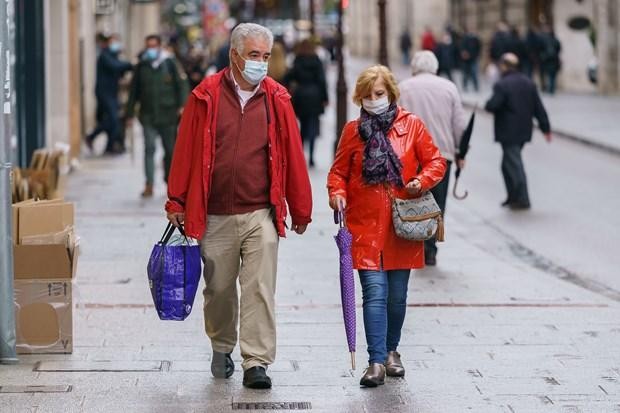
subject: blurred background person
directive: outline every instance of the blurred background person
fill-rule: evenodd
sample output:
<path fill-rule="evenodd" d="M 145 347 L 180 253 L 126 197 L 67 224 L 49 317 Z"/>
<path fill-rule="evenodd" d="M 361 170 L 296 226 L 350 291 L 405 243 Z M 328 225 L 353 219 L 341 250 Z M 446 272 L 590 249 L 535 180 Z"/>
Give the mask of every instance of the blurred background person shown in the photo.
<path fill-rule="evenodd" d="M 275 38 L 271 52 L 271 56 L 269 60 L 268 72 L 268 76 L 269 76 L 278 82 L 282 83 L 286 74 L 288 69 L 287 64 L 287 55 L 286 50 L 284 44 L 280 41 Z"/>
<path fill-rule="evenodd" d="M 308 147 L 308 160 L 310 168 L 315 166 L 314 153 L 315 140 L 320 133 L 320 117 L 328 103 L 327 85 L 323 66 L 315 50 L 314 44 L 311 39 L 305 39 L 298 44 L 296 56 L 292 67 L 284 78 L 284 83 L 291 92 L 293 105 L 296 115 L 300 122 L 300 131 L 304 145 Z"/>
<path fill-rule="evenodd" d="M 498 64 L 502 56 L 510 51 L 512 41 L 508 25 L 502 21 L 497 23 L 495 32 L 492 37 L 490 45 L 489 54 L 490 58 L 493 63 Z"/>
<path fill-rule="evenodd" d="M 494 114 L 494 124 L 495 140 L 501 144 L 503 153 L 501 169 L 507 192 L 507 199 L 500 205 L 515 210 L 524 210 L 530 208 L 530 202 L 525 171 L 521 155 L 525 143 L 531 141 L 533 128 L 532 118 L 537 118 L 539 128 L 544 134 L 547 141 L 551 142 L 551 129 L 547 114 L 534 83 L 526 76 L 518 70 L 519 63 L 517 56 L 511 53 L 506 53 L 500 60 L 499 67 L 503 77 L 494 85 L 492 97 L 486 103 L 485 110 Z"/>
<path fill-rule="evenodd" d="M 525 41 L 528 58 L 529 65 L 525 66 L 525 73 L 529 78 L 533 78 L 535 72 L 539 70 L 540 66 L 540 34 L 538 28 L 535 26 L 530 26 L 527 31 Z"/>
<path fill-rule="evenodd" d="M 465 32 L 459 44 L 459 51 L 462 67 L 462 86 L 465 91 L 468 89 L 469 82 L 471 81 L 476 92 L 479 90 L 479 85 L 478 76 L 479 66 L 478 62 L 480 57 L 481 45 L 481 41 L 477 34 L 470 30 L 467 25 L 464 30 Z"/>
<path fill-rule="evenodd" d="M 119 114 L 119 83 L 124 74 L 132 69 L 131 62 L 120 60 L 119 55 L 122 49 L 122 45 L 116 35 L 98 34 L 98 43 L 101 48 L 97 61 L 95 94 L 97 102 L 97 112 L 96 116 L 97 124 L 94 130 L 85 137 L 86 144 L 92 153 L 94 140 L 101 132 L 105 132 L 108 137 L 105 154 L 118 154 L 124 152 L 124 144 L 122 140 L 122 125 Z"/>
<path fill-rule="evenodd" d="M 513 25 L 510 29 L 510 45 L 507 52 L 515 54 L 519 60 L 519 68 L 523 73 L 527 73 L 528 69 L 526 69 L 530 66 L 529 57 L 527 51 L 527 45 L 525 39 L 521 35 L 517 27 Z"/>
<path fill-rule="evenodd" d="M 229 58 L 230 43 L 226 42 L 218 48 L 215 54 L 215 58 L 213 64 L 218 72 L 228 67 L 230 63 Z"/>
<path fill-rule="evenodd" d="M 448 195 L 450 171 L 452 163 L 456 161 L 461 169 L 464 167 L 464 160 L 458 159 L 457 152 L 463 132 L 467 125 L 467 121 L 458 90 L 455 84 L 449 80 L 437 76 L 438 62 L 434 54 L 428 51 L 421 51 L 415 53 L 411 63 L 412 77 L 403 81 L 399 85 L 400 94 L 399 105 L 403 108 L 419 117 L 429 131 L 434 143 L 440 150 L 442 155 L 446 161 L 446 172 L 442 180 L 430 190 L 444 215 Z M 425 265 L 436 265 L 437 247 L 435 237 L 424 242 Z"/>
<path fill-rule="evenodd" d="M 424 50 L 434 51 L 436 47 L 436 41 L 432 30 L 430 26 L 426 26 L 421 38 L 421 48 Z"/>
<path fill-rule="evenodd" d="M 186 57 L 182 63 L 188 79 L 190 89 L 193 90 L 202 80 L 206 74 L 205 57 L 201 48 L 193 44 L 189 49 Z"/>
<path fill-rule="evenodd" d="M 162 38 L 158 35 L 148 35 L 145 40 L 145 51 L 140 55 L 141 59 L 135 69 L 126 110 L 128 124 L 130 125 L 135 112 L 135 106 L 139 103 L 139 118 L 144 134 L 144 164 L 146 179 L 145 187 L 141 195 L 143 197 L 153 197 L 153 192 L 155 164 L 154 159 L 157 136 L 161 137 L 164 150 L 164 180 L 167 182 L 175 141 L 179 117 L 188 95 L 188 86 L 186 74 L 179 69 L 173 54 L 162 48 Z"/>
<path fill-rule="evenodd" d="M 435 54 L 439 63 L 439 67 L 437 73 L 439 75 L 445 75 L 450 80 L 452 80 L 452 72 L 456 66 L 457 60 L 457 49 L 452 36 L 449 31 L 444 31 L 441 41 L 437 45 L 435 49 Z"/>
<path fill-rule="evenodd" d="M 409 32 L 406 28 L 401 35 L 399 41 L 399 46 L 401 53 L 404 65 L 409 65 L 410 61 L 410 51 L 412 47 L 412 42 L 411 37 Z"/>
<path fill-rule="evenodd" d="M 544 25 L 540 37 L 540 67 L 541 77 L 543 80 L 543 90 L 551 94 L 554 94 L 556 89 L 556 81 L 557 75 L 561 67 L 560 55 L 561 45 L 559 41 L 556 37 L 552 29 L 549 25 Z"/>

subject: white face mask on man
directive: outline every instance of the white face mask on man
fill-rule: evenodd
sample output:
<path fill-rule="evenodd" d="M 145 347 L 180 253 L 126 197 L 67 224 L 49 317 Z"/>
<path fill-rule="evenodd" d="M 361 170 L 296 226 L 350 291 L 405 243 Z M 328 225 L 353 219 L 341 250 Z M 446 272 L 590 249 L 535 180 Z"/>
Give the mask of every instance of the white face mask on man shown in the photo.
<path fill-rule="evenodd" d="M 365 110 L 369 113 L 374 115 L 378 115 L 383 113 L 389 108 L 390 104 L 387 96 L 382 97 L 375 100 L 367 99 L 362 99 L 362 105 Z"/>

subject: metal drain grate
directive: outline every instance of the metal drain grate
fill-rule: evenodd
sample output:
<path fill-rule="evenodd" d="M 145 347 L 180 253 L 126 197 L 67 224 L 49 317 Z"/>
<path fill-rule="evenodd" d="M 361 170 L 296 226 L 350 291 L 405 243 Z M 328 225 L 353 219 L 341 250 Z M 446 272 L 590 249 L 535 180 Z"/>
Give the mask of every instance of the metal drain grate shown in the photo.
<path fill-rule="evenodd" d="M 232 402 L 232 410 L 311 410 L 312 406 L 310 402 Z"/>

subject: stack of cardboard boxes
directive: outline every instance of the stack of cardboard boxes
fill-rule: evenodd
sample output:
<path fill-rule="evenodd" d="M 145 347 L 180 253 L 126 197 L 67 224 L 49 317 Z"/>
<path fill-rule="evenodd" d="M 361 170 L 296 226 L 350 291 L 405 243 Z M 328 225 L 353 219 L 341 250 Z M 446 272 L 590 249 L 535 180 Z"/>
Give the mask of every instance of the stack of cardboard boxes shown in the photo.
<path fill-rule="evenodd" d="M 74 217 L 74 205 L 61 199 L 41 201 L 29 200 L 13 204 L 13 234 L 16 319 L 17 339 L 17 349 L 19 353 L 71 353 L 73 346 L 73 318 L 72 281 L 76 272 L 78 252 L 78 241 L 73 231 Z"/>

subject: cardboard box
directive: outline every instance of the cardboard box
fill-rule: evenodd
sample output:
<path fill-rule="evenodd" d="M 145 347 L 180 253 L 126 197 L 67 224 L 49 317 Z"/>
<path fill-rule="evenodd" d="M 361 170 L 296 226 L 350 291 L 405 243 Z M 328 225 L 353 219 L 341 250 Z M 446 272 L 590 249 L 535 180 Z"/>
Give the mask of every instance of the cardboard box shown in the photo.
<path fill-rule="evenodd" d="M 73 204 L 67 203 L 61 199 L 45 200 L 36 201 L 33 199 L 23 201 L 12 204 L 13 224 L 12 233 L 13 243 L 18 244 L 20 240 L 20 228 L 26 227 L 26 235 L 32 235 L 33 229 L 33 225 L 36 225 L 39 220 L 37 217 L 37 222 L 29 223 L 27 221 L 32 215 L 36 215 L 36 211 L 27 212 L 22 223 L 20 219 L 23 215 L 19 213 L 27 207 L 39 207 L 47 205 L 54 205 L 61 204 L 66 206 L 60 208 L 61 212 L 61 218 L 57 219 L 52 219 L 52 223 L 47 225 L 53 228 L 59 228 L 63 219 L 72 223 L 73 225 Z M 49 215 L 45 218 L 48 218 L 51 211 L 48 209 L 44 211 Z M 71 218 L 66 217 L 71 209 Z M 45 231 L 40 232 L 34 231 L 37 234 L 43 234 Z M 56 232 L 62 230 L 62 228 L 51 231 Z"/>
<path fill-rule="evenodd" d="M 13 232 L 14 242 L 14 279 L 71 279 L 76 273 L 78 252 L 72 230 L 74 218 L 74 209 L 73 204 L 57 199 L 46 201 L 29 201 L 13 204 L 14 228 Z M 65 234 L 64 238 L 59 236 L 57 242 L 46 241 L 53 238 L 59 234 Z M 29 246 L 22 243 L 26 238 Z M 41 242 L 36 242 L 38 237 Z"/>
<path fill-rule="evenodd" d="M 15 280 L 14 289 L 17 342 L 17 353 L 22 354 L 47 353 L 71 353 L 73 348 L 73 321 L 72 284 L 70 280 Z"/>
<path fill-rule="evenodd" d="M 27 279 L 39 279 L 43 280 L 54 279 L 71 279 L 75 276 L 77 268 L 77 257 L 79 249 L 76 246 L 73 250 L 62 244 L 49 244 L 45 245 L 14 245 L 13 251 L 14 259 L 14 277 L 16 280 Z"/>
<path fill-rule="evenodd" d="M 18 234 L 19 244 L 23 236 L 27 236 L 45 234 L 63 231 L 67 226 L 73 226 L 74 222 L 74 207 L 72 203 L 64 202 L 55 199 L 53 202 L 36 202 L 25 205 L 19 208 L 18 226 Z"/>

